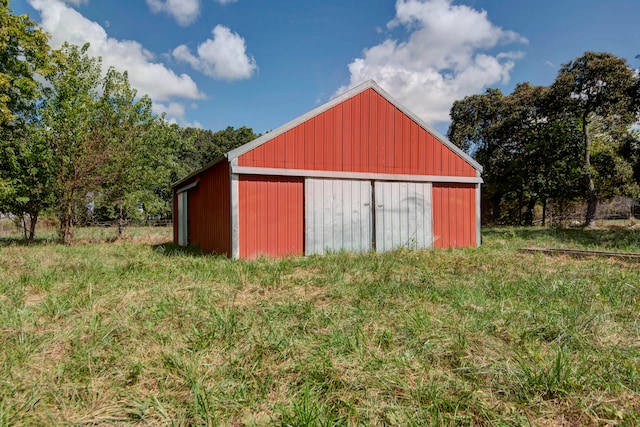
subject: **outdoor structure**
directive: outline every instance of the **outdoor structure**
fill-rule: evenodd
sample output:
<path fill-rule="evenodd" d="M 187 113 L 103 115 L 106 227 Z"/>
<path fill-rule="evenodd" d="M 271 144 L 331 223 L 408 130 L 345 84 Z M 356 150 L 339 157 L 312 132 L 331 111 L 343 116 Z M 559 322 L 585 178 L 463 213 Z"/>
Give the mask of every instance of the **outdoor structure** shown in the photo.
<path fill-rule="evenodd" d="M 233 258 L 254 258 L 260 256 L 308 255 L 343 250 L 359 252 L 373 250 L 381 252 L 396 248 L 471 247 L 480 245 L 480 191 L 482 167 L 471 158 L 397 102 L 373 81 L 368 81 L 285 125 L 231 151 L 173 185 L 174 205 L 174 241 L 180 245 L 196 245 L 206 252 L 225 254 Z"/>

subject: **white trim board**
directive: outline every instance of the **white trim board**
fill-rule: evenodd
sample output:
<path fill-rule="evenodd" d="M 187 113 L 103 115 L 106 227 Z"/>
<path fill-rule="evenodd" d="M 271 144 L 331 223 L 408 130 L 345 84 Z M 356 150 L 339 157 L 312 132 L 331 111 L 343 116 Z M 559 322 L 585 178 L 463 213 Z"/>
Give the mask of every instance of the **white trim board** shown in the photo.
<path fill-rule="evenodd" d="M 231 173 L 241 175 L 293 176 L 300 177 L 343 179 L 386 181 L 429 182 L 476 184 L 484 183 L 481 177 L 450 176 L 424 175 L 394 174 L 370 173 L 315 170 L 286 169 L 237 166 L 232 162 L 231 169 Z"/>

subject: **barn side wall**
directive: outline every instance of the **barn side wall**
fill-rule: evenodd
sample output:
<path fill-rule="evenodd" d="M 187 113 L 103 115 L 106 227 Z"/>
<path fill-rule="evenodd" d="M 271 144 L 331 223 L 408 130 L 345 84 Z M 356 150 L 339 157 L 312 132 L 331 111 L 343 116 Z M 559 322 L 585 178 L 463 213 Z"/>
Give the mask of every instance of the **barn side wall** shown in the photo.
<path fill-rule="evenodd" d="M 480 191 L 472 184 L 460 184 L 434 183 L 432 196 L 434 247 L 442 248 L 477 247 L 477 220 L 476 191 Z"/>
<path fill-rule="evenodd" d="M 239 258 L 252 259 L 262 255 L 277 257 L 289 255 L 304 255 L 304 202 L 303 198 L 304 188 L 304 182 L 303 178 L 253 175 L 240 177 L 238 187 L 239 233 Z"/>
<path fill-rule="evenodd" d="M 314 170 L 395 174 L 475 177 L 477 171 L 466 161 L 373 89 L 369 89 L 349 99 L 275 137 L 271 140 L 238 157 L 238 166 Z"/>
<path fill-rule="evenodd" d="M 172 216 L 173 228 L 173 243 L 177 245 L 178 243 L 178 227 L 179 229 L 178 222 L 178 200 L 177 196 L 176 189 L 174 189 L 173 194 L 172 201 L 173 199 L 173 206 L 172 210 L 173 212 Z"/>
<path fill-rule="evenodd" d="M 205 252 L 223 254 L 231 257 L 231 224 L 230 201 L 230 180 L 229 163 L 222 161 L 192 178 L 190 182 L 199 181 L 198 185 L 188 191 L 189 233 L 189 245 L 196 245 Z M 174 225 L 174 241 L 177 241 L 176 225 Z M 177 205 L 174 195 L 174 206 Z"/>

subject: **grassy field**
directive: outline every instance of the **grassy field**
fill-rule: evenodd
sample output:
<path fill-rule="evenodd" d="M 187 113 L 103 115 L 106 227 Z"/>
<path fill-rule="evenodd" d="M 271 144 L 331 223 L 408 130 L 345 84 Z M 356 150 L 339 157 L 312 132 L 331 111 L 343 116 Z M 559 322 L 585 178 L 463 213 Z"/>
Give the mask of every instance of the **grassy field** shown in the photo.
<path fill-rule="evenodd" d="M 103 230 L 88 232 L 76 246 L 62 246 L 45 239 L 27 247 L 11 236 L 0 237 L 0 426 L 65 425 L 163 425 L 290 426 L 378 425 L 640 425 L 640 263 L 606 259 L 578 259 L 518 254 L 517 249 L 528 246 L 640 251 L 640 231 L 627 228 L 588 230 L 485 228 L 481 249 L 416 251 L 401 250 L 385 254 L 334 254 L 324 257 L 232 261 L 173 247 L 168 229 L 137 229 L 126 241 L 104 242 L 112 236 Z"/>

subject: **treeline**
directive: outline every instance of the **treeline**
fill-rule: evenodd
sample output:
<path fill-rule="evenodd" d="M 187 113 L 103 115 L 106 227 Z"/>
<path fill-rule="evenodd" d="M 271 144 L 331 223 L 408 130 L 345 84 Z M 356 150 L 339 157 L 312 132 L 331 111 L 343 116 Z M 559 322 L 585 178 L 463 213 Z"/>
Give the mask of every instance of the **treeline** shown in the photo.
<path fill-rule="evenodd" d="M 84 222 L 110 221 L 118 225 L 119 236 L 130 219 L 171 216 L 170 183 L 203 166 L 214 158 L 257 137 L 250 128 L 228 128 L 218 132 L 180 127 L 153 113 L 151 99 L 145 95 L 140 96 L 130 85 L 127 73 L 111 68 L 104 70 L 100 60 L 87 55 L 88 44 L 82 47 L 65 44 L 59 49 L 50 49 L 47 36 L 27 15 L 14 16 L 8 6 L 8 0 L 0 0 L 0 18 L 2 22 L 2 36 L 0 40 L 0 212 L 14 214 L 24 226 L 25 239 L 34 239 L 38 219 L 44 214 L 55 217 L 59 224 L 59 239 L 67 244 L 73 241 L 75 228 Z"/>
<path fill-rule="evenodd" d="M 586 204 L 585 225 L 593 226 L 598 202 L 617 196 L 638 197 L 640 192 L 640 134 L 637 126 L 640 110 L 640 84 L 637 72 L 631 68 L 625 60 L 609 53 L 587 52 L 582 56 L 561 66 L 554 82 L 549 86 L 536 86 L 521 82 L 509 96 L 496 89 L 489 89 L 483 94 L 470 96 L 455 102 L 451 110 L 452 122 L 448 131 L 449 139 L 475 157 L 484 167 L 483 201 L 485 220 L 491 222 L 533 224 L 535 208 L 541 208 L 543 224 L 548 205 L 565 206 L 573 201 Z"/>

